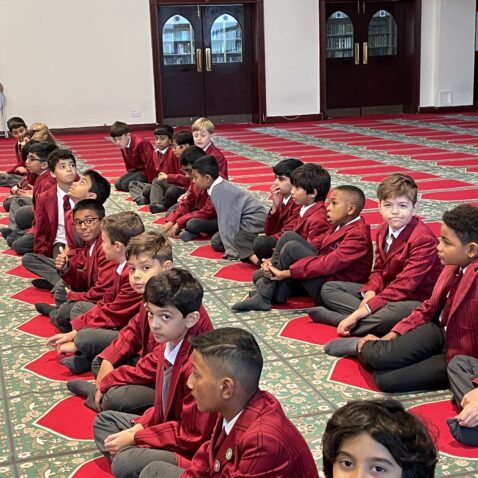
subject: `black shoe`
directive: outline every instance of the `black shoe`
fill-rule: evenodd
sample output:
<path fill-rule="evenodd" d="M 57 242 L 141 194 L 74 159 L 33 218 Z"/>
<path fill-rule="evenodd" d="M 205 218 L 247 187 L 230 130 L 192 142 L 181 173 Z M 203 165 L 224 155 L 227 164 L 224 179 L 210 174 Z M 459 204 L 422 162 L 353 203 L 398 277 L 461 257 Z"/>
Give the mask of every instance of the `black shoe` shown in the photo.
<path fill-rule="evenodd" d="M 74 355 L 63 358 L 60 363 L 66 367 L 74 374 L 80 374 L 89 371 L 91 368 L 91 361 L 86 357 L 82 355 Z"/>
<path fill-rule="evenodd" d="M 90 393 L 94 393 L 96 388 L 94 383 L 89 382 L 85 380 L 79 379 L 71 380 L 66 383 L 67 389 L 72 393 L 80 396 L 87 397 Z"/>
<path fill-rule="evenodd" d="M 150 212 L 154 214 L 164 212 L 166 209 L 162 204 L 158 203 L 153 203 L 149 205 L 149 208 Z"/>
<path fill-rule="evenodd" d="M 141 206 L 144 205 L 148 204 L 148 199 L 143 196 L 142 196 L 133 201 L 136 203 L 136 204 Z"/>
<path fill-rule="evenodd" d="M 36 310 L 41 314 L 47 316 L 51 315 L 50 314 L 56 307 L 53 306 L 47 303 L 46 303 L 40 302 L 42 303 L 35 303 L 34 305 Z"/>
<path fill-rule="evenodd" d="M 53 289 L 54 285 L 53 285 L 48 281 L 44 279 L 40 278 L 38 279 L 33 279 L 31 282 L 32 285 L 38 289 L 49 290 L 49 291 Z"/>
<path fill-rule="evenodd" d="M 1 229 L 0 228 L 0 233 L 3 237 L 5 240 L 12 232 L 13 234 L 13 229 L 6 227 Z"/>
<path fill-rule="evenodd" d="M 195 234 L 190 232 L 186 230 L 183 230 L 179 235 L 179 237 L 182 241 L 187 242 L 191 241 L 199 237 L 199 234 Z"/>

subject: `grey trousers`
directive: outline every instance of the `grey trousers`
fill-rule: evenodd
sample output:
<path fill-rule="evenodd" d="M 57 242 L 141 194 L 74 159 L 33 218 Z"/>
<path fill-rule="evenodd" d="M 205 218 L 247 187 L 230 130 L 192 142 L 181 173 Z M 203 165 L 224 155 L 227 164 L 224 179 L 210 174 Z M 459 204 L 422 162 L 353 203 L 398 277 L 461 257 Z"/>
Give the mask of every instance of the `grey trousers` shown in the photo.
<path fill-rule="evenodd" d="M 390 302 L 381 309 L 360 320 L 351 331 L 351 335 L 362 336 L 369 334 L 380 336 L 387 334 L 393 327 L 398 322 L 409 315 L 412 311 L 421 306 L 421 302 L 412 300 L 406 301 Z M 337 325 L 344 319 L 358 308 L 362 300 L 360 294 L 360 290 L 363 285 L 357 283 L 336 281 L 326 282 L 321 291 L 321 300 L 328 309 L 337 312 L 336 320 L 331 320 L 331 325 Z"/>
<path fill-rule="evenodd" d="M 112 457 L 112 469 L 113 473 L 116 478 L 138 478 L 142 470 L 151 462 L 158 461 L 176 465 L 176 460 L 175 455 L 172 451 L 148 448 L 139 448 L 135 446 L 124 447 L 117 455 Z M 106 411 L 101 413 L 95 418 L 93 429 L 95 442 L 99 450 L 108 457 L 109 455 L 104 446 L 104 440 L 110 435 L 131 428 L 134 424 L 130 421 L 139 417 L 136 415 L 113 411 Z"/>
<path fill-rule="evenodd" d="M 210 219 L 192 218 L 187 221 L 185 228 L 190 233 L 199 235 L 200 233 L 204 233 L 212 235 L 218 232 L 218 227 L 217 218 Z"/>
<path fill-rule="evenodd" d="M 33 212 L 32 199 L 28 197 L 19 196 L 15 196 L 10 203 L 9 208 L 9 218 L 8 227 L 14 230 L 25 230 L 29 229 L 32 225 L 33 221 Z"/>
<path fill-rule="evenodd" d="M 27 253 L 22 258 L 22 263 L 25 268 L 46 280 L 54 287 L 61 279 L 57 271 L 54 258 L 47 257 L 41 254 Z M 53 253 L 53 257 L 57 257 L 59 250 L 59 246 L 55 245 Z M 64 303 L 66 300 L 66 296 L 61 296 Z M 65 285 L 62 280 L 63 290 Z"/>
<path fill-rule="evenodd" d="M 173 465 L 163 461 L 154 461 L 145 467 L 141 473 L 139 478 L 178 478 L 182 475 L 185 470 L 175 465 Z"/>
<path fill-rule="evenodd" d="M 129 192 L 129 185 L 131 181 L 138 181 L 142 182 L 147 183 L 147 179 L 141 171 L 129 171 L 118 179 L 115 183 L 116 190 L 120 191 L 124 191 Z"/>
<path fill-rule="evenodd" d="M 18 184 L 24 177 L 24 176 L 16 174 L 10 173 L 3 173 L 1 174 L 0 175 L 0 187 L 12 187 Z"/>
<path fill-rule="evenodd" d="M 133 201 L 135 201 L 139 198 L 145 196 L 143 197 L 149 198 L 149 193 L 151 189 L 151 184 L 145 182 L 133 180 L 129 182 L 128 189 L 130 194 Z"/>
<path fill-rule="evenodd" d="M 78 332 L 74 340 L 76 346 L 78 351 L 82 356 L 87 357 L 91 360 L 99 354 L 118 336 L 119 330 L 96 328 L 84 328 Z"/>

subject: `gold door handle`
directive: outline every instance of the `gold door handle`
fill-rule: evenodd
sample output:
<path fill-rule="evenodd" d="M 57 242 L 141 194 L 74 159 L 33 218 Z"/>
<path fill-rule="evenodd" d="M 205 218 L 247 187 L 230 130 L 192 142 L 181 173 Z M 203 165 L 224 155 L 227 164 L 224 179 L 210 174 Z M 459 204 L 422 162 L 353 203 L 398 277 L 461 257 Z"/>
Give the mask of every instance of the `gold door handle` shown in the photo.
<path fill-rule="evenodd" d="M 202 50 L 200 49 L 196 49 L 196 58 L 197 68 L 197 72 L 201 72 L 203 71 L 202 60 Z"/>
<path fill-rule="evenodd" d="M 355 65 L 359 65 L 360 63 L 360 46 L 359 42 L 357 42 L 353 45 L 355 46 L 354 59 Z"/>
<path fill-rule="evenodd" d="M 368 44 L 367 42 L 363 42 L 363 63 L 364 65 L 368 64 Z"/>
<path fill-rule="evenodd" d="M 206 48 L 205 50 L 206 60 L 206 71 L 210 72 L 212 68 L 211 55 L 211 50 L 210 48 Z"/>

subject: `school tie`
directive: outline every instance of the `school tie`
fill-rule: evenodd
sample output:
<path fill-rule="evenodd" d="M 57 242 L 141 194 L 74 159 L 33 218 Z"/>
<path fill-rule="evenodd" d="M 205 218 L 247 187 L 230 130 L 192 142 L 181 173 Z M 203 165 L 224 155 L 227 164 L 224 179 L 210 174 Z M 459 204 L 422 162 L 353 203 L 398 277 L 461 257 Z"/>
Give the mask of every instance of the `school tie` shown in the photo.
<path fill-rule="evenodd" d="M 221 433 L 219 435 L 215 443 L 214 444 L 214 449 L 215 453 L 217 453 L 228 436 L 225 430 L 225 427 L 222 427 Z"/>
<path fill-rule="evenodd" d="M 454 298 L 458 289 L 461 280 L 463 276 L 463 270 L 460 268 L 459 270 L 452 280 L 450 284 L 449 290 L 444 307 L 443 308 L 441 318 L 441 322 L 444 327 L 446 327 L 448 323 L 450 313 Z"/>
<path fill-rule="evenodd" d="M 162 386 L 162 400 L 163 414 L 165 414 L 166 406 L 169 392 L 169 388 L 172 374 L 173 370 L 173 366 L 166 358 L 164 361 L 163 383 Z"/>
<path fill-rule="evenodd" d="M 63 208 L 65 213 L 71 210 L 70 198 L 68 194 L 66 194 L 63 199 Z"/>
<path fill-rule="evenodd" d="M 386 253 L 388 253 L 392 245 L 395 238 L 393 234 L 389 234 L 386 239 L 385 250 Z"/>

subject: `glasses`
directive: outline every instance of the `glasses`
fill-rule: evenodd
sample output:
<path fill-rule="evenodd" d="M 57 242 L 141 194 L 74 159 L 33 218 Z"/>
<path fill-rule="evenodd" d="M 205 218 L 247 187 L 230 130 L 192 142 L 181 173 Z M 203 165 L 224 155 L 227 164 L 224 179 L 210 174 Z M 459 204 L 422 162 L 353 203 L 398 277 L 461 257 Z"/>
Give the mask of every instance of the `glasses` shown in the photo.
<path fill-rule="evenodd" d="M 172 148 L 176 150 L 176 149 L 180 149 L 183 148 L 184 145 L 172 144 Z"/>
<path fill-rule="evenodd" d="M 83 220 L 75 220 L 74 223 L 77 228 L 81 228 L 83 224 L 84 225 L 87 227 L 90 227 L 94 225 L 99 219 L 98 217 L 87 217 Z"/>
<path fill-rule="evenodd" d="M 181 168 L 186 175 L 191 175 L 192 171 L 192 168 Z"/>
<path fill-rule="evenodd" d="M 27 160 L 31 162 L 34 161 L 41 161 L 41 159 L 39 157 L 35 156 L 31 153 L 28 153 L 27 158 Z"/>

